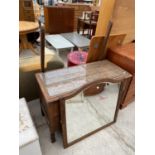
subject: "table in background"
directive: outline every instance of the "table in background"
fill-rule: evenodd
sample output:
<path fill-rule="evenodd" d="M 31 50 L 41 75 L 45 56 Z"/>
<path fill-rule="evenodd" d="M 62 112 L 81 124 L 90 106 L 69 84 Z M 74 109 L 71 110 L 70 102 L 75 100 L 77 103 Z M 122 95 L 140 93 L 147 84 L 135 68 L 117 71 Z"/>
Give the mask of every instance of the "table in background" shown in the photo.
<path fill-rule="evenodd" d="M 29 42 L 28 43 L 27 34 L 35 31 L 39 28 L 39 24 L 37 22 L 23 21 L 19 21 L 19 28 L 20 42 L 20 50 L 25 49 L 30 49 L 35 53 L 37 54 L 34 48 L 33 49 L 33 45 Z"/>
<path fill-rule="evenodd" d="M 59 50 L 61 49 L 65 49 L 70 48 L 71 50 L 72 51 L 73 51 L 74 45 L 70 42 L 60 35 L 46 35 L 45 38 L 47 42 L 51 44 L 56 51 L 59 56 Z"/>
<path fill-rule="evenodd" d="M 81 35 L 76 32 L 71 32 L 73 33 L 61 33 L 61 37 L 62 36 L 68 40 L 72 43 L 80 50 L 86 48 L 88 48 L 90 44 L 90 40 L 87 38 Z"/>

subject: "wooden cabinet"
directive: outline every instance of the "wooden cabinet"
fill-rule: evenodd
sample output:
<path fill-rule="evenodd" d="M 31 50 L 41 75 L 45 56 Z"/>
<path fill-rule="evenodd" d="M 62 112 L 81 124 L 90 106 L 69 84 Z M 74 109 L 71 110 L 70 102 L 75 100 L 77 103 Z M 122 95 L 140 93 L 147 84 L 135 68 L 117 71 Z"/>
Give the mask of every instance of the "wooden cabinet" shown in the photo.
<path fill-rule="evenodd" d="M 124 101 L 121 106 L 121 108 L 126 107 L 129 103 L 133 101 L 135 96 L 135 44 L 133 43 L 129 43 L 131 44 L 127 44 L 120 46 L 113 47 L 109 49 L 108 50 L 107 55 L 107 59 L 108 59 L 119 66 L 131 73 L 133 76 L 130 86 L 129 86 L 127 94 Z"/>

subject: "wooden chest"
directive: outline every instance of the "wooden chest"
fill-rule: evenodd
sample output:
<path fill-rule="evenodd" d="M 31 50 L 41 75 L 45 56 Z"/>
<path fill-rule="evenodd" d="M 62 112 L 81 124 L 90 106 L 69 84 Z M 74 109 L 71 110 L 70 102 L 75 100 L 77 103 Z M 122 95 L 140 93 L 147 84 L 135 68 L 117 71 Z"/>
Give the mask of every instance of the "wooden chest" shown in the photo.
<path fill-rule="evenodd" d="M 128 89 L 128 91 L 125 98 L 123 103 L 122 104 L 120 108 L 126 107 L 129 103 L 133 101 L 135 97 L 135 43 L 129 43 L 131 44 L 126 44 L 121 46 L 117 46 L 109 48 L 107 52 L 107 59 L 108 59 L 119 66 L 132 74 L 133 76 L 131 83 Z"/>

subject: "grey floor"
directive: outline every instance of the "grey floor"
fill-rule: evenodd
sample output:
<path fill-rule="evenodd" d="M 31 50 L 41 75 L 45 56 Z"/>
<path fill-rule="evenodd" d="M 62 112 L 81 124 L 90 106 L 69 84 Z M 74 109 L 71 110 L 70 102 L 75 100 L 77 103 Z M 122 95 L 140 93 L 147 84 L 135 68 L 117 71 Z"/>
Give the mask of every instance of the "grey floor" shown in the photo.
<path fill-rule="evenodd" d="M 115 155 L 113 154 L 122 155 L 134 155 L 135 149 L 135 104 L 134 102 L 129 105 L 124 109 L 119 111 L 117 122 L 109 127 L 108 127 L 77 143 L 71 146 L 66 149 L 63 148 L 62 137 L 60 133 L 56 133 L 56 142 L 51 144 L 50 139 L 50 135 L 48 127 L 45 120 L 44 119 L 41 114 L 40 109 L 39 100 L 34 100 L 30 102 L 28 102 L 28 104 L 29 108 L 38 132 L 41 148 L 43 155 Z"/>

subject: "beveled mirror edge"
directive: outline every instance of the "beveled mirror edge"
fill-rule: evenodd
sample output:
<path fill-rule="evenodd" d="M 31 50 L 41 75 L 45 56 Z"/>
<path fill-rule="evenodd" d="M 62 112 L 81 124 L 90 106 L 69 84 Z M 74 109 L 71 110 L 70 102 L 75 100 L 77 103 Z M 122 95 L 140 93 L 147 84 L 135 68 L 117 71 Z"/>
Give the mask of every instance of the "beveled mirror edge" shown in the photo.
<path fill-rule="evenodd" d="M 75 92 L 71 94 L 71 96 L 66 97 L 68 98 L 62 99 L 60 101 L 60 111 L 61 123 L 62 131 L 63 143 L 64 148 L 66 148 L 84 139 L 85 138 L 86 138 L 99 131 L 115 123 L 116 122 L 119 110 L 119 108 L 124 97 L 126 93 L 125 91 L 124 91 L 126 87 L 130 84 L 131 80 L 131 78 L 126 78 L 128 79 L 120 80 L 114 80 L 106 79 L 98 81 L 93 82 L 88 84 L 89 85 L 86 85 L 80 89 Z M 84 89 L 90 86 L 101 83 L 105 83 L 103 82 L 120 83 L 119 92 L 117 101 L 116 108 L 113 121 L 93 131 L 73 141 L 69 143 L 68 144 L 67 135 L 66 118 L 65 104 L 65 100 L 71 98 L 82 91 Z"/>
<path fill-rule="evenodd" d="M 84 89 L 87 87 L 95 85 L 101 83 L 106 82 L 117 83 L 121 83 L 122 80 L 118 80 L 112 79 L 106 78 L 108 79 L 104 79 L 93 81 L 94 82 L 89 82 L 86 84 L 71 92 L 68 92 L 67 95 L 63 96 L 62 96 L 58 99 L 62 100 L 66 100 L 71 98 L 79 93 Z"/>

